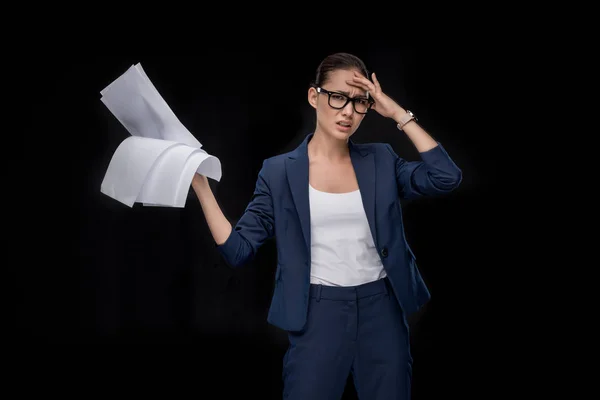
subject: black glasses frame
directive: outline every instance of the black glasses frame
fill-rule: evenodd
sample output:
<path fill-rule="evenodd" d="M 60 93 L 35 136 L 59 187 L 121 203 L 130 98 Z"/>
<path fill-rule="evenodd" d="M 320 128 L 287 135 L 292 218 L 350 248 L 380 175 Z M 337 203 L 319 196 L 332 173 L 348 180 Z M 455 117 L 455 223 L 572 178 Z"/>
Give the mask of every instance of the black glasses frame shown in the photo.
<path fill-rule="evenodd" d="M 321 87 L 315 87 L 318 93 L 327 94 L 328 96 L 328 102 L 329 106 L 335 109 L 342 109 L 347 106 L 348 102 L 352 102 L 353 107 L 355 112 L 359 114 L 367 114 L 367 113 L 374 103 L 374 100 L 370 98 L 366 99 L 363 97 L 358 97 L 352 98 L 342 93 L 331 91 L 326 90 Z M 346 100 L 343 105 L 344 106 L 336 107 L 331 104 L 331 96 L 333 94 L 345 97 Z M 364 112 L 358 111 L 356 108 L 356 101 L 362 101 L 367 100 L 368 103 L 367 108 Z"/>

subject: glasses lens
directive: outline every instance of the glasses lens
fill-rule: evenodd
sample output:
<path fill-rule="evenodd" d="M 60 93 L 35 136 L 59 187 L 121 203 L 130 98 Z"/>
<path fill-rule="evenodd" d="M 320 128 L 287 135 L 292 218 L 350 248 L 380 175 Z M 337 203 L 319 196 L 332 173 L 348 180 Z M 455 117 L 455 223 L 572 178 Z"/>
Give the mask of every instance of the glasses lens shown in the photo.
<path fill-rule="evenodd" d="M 348 101 L 348 97 L 342 94 L 336 93 L 330 93 L 329 98 L 329 103 L 332 108 L 340 109 L 346 106 Z M 356 112 L 361 113 L 366 113 L 369 108 L 369 101 L 366 99 L 354 99 L 354 108 Z"/>
<path fill-rule="evenodd" d="M 341 108 L 345 106 L 347 101 L 347 97 L 341 94 L 333 93 L 331 93 L 329 100 L 330 106 L 336 108 Z"/>
<path fill-rule="evenodd" d="M 357 112 L 362 113 L 366 113 L 369 107 L 369 103 L 368 100 L 364 99 L 356 99 L 354 103 L 355 109 Z"/>

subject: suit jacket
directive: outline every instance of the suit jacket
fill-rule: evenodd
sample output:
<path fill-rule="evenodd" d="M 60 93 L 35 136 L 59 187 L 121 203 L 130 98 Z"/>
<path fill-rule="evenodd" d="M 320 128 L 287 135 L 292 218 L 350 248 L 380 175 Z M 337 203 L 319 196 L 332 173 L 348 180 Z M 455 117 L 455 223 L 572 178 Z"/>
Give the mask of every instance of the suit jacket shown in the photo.
<path fill-rule="evenodd" d="M 235 225 L 228 239 L 216 248 L 231 267 L 239 267 L 251 261 L 265 240 L 275 237 L 277 252 L 277 262 L 273 295 L 268 315 L 268 322 L 285 330 L 298 331 L 304 327 L 309 299 L 311 255 L 311 242 L 309 196 L 309 165 L 307 145 L 312 137 L 311 132 L 295 150 L 265 159 L 259 172 L 254 193 L 244 213 Z M 415 257 L 405 238 L 400 200 L 449 193 L 457 187 L 462 179 L 462 173 L 439 143 L 437 147 L 422 153 L 420 161 L 407 161 L 397 156 L 389 144 L 381 143 L 357 144 L 349 139 L 349 151 L 360 189 L 365 211 L 373 238 L 393 290 L 406 316 L 416 311 L 430 299 L 430 293 L 421 276 L 415 262 Z"/>

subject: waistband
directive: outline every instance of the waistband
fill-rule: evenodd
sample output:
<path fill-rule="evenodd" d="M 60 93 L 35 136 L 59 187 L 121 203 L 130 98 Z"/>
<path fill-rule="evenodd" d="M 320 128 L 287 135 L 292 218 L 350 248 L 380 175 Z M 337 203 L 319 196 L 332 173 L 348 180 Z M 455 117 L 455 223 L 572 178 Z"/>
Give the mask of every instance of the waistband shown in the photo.
<path fill-rule="evenodd" d="M 320 299 L 339 300 L 344 300 L 349 301 L 371 296 L 382 293 L 387 294 L 390 289 L 388 276 L 384 278 L 371 282 L 355 286 L 343 287 L 333 286 L 329 286 L 318 284 L 311 284 L 309 294 L 311 298 L 316 298 L 318 302 Z"/>

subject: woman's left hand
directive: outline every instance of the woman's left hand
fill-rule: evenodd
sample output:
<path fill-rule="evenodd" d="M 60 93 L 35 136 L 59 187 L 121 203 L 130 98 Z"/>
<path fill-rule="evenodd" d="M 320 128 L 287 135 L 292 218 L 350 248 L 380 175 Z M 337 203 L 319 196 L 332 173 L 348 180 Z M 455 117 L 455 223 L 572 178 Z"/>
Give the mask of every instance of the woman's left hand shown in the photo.
<path fill-rule="evenodd" d="M 374 72 L 372 75 L 373 83 L 366 78 L 354 71 L 354 76 L 352 80 L 347 81 L 348 84 L 358 87 L 368 92 L 375 102 L 372 107 L 377 112 L 384 117 L 394 118 L 395 119 L 405 113 L 406 111 L 382 91 L 381 86 Z"/>

